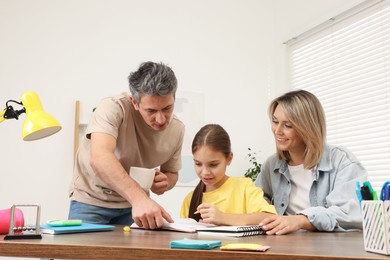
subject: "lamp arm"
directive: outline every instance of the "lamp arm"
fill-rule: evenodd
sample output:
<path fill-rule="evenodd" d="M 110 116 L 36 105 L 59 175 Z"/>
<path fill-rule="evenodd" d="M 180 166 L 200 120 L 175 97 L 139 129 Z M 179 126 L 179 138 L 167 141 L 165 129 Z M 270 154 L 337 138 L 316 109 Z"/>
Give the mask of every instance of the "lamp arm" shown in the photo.
<path fill-rule="evenodd" d="M 18 102 L 14 100 L 8 100 L 6 103 L 6 108 L 1 112 L 0 113 L 0 122 L 4 121 L 6 119 L 16 119 L 18 120 L 20 114 L 25 113 L 26 111 L 26 110 L 23 106 L 22 102 Z M 14 110 L 14 108 L 10 105 L 7 103 L 12 102 L 22 106 L 23 108 L 19 110 Z"/>

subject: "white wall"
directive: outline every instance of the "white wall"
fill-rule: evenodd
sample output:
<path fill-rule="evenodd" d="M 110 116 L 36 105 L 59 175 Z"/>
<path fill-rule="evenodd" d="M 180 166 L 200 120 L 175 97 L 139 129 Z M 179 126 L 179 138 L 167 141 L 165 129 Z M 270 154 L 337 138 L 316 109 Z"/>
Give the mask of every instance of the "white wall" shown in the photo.
<path fill-rule="evenodd" d="M 10 99 L 19 100 L 24 91 L 32 89 L 38 92 L 44 107 L 62 123 L 63 129 L 57 134 L 40 141 L 28 142 L 21 141 L 21 129 L 25 115 L 19 120 L 5 121 L 0 126 L 1 153 L 0 186 L 0 209 L 9 207 L 13 204 L 40 203 L 42 207 L 42 221 L 52 218 L 66 218 L 68 211 L 67 189 L 72 175 L 73 150 L 74 103 L 78 98 L 82 103 L 82 111 L 88 111 L 104 96 L 128 90 L 127 77 L 129 72 L 136 69 L 141 62 L 149 60 L 164 62 L 172 66 L 178 78 L 180 91 L 200 93 L 204 96 L 204 123 L 218 123 L 223 125 L 231 135 L 235 157 L 228 173 L 232 175 L 242 175 L 249 164 L 246 157 L 247 147 L 261 151 L 261 160 L 265 160 L 274 150 L 266 110 L 270 100 L 288 89 L 283 42 L 362 1 L 358 0 L 201 0 L 143 0 L 82 0 L 0 0 L 0 105 L 5 107 L 5 102 Z M 191 188 L 177 187 L 157 199 L 174 217 L 178 217 L 181 199 Z"/>
<path fill-rule="evenodd" d="M 236 50 L 239 56 L 244 52 L 254 58 L 241 63 L 239 58 L 234 60 L 237 65 L 237 73 L 242 74 L 246 77 L 250 76 L 248 84 L 243 84 L 240 75 L 228 74 L 228 78 L 223 74 L 217 78 L 218 82 L 226 80 L 226 84 L 231 86 L 232 93 L 223 94 L 222 99 L 219 97 L 222 85 L 210 85 L 213 90 L 209 89 L 205 90 L 206 97 L 210 96 L 210 110 L 206 109 L 206 116 L 210 118 L 210 122 L 217 121 L 226 126 L 231 137 L 235 156 L 229 174 L 234 175 L 242 175 L 249 166 L 246 155 L 248 146 L 260 152 L 260 160 L 264 160 L 274 152 L 274 142 L 267 115 L 267 106 L 272 99 L 289 90 L 287 74 L 288 72 L 284 42 L 364 1 L 362 0 L 280 0 L 262 1 L 249 2 L 231 1 L 232 5 L 223 7 L 235 9 L 244 5 L 247 11 L 251 10 L 255 12 L 255 24 L 246 21 L 244 26 L 249 26 L 252 34 L 241 42 L 243 48 Z M 168 207 L 173 214 L 179 214 L 181 200 L 176 199 L 186 195 L 191 188 L 177 187 L 160 197 L 152 196 Z M 230 113 L 219 107 L 221 102 L 223 107 L 232 106 Z M 254 41 L 254 48 L 247 48 L 247 41 Z M 234 89 L 237 85 L 232 84 L 231 80 L 236 80 L 239 87 L 235 93 Z M 247 70 L 252 67 L 257 70 L 253 76 L 251 71 Z M 234 52 L 234 47 L 229 50 Z M 248 17 L 242 17 L 245 21 Z M 240 29 L 236 32 L 240 35 Z M 231 101 L 226 102 L 230 97 Z"/>

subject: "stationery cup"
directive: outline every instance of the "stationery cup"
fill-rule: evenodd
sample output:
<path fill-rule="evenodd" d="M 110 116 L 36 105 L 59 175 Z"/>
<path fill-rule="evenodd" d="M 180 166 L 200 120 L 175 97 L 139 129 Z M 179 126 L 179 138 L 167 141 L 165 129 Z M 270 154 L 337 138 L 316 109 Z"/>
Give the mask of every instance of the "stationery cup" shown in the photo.
<path fill-rule="evenodd" d="M 130 177 L 134 179 L 146 192 L 148 192 L 152 186 L 155 175 L 155 169 L 151 169 L 139 167 L 131 167 L 130 170 Z"/>

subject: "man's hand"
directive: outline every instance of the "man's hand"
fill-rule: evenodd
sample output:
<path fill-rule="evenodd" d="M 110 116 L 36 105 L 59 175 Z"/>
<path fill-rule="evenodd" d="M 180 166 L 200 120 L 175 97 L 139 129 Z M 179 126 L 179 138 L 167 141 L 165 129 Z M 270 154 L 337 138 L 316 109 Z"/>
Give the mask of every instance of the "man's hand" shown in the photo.
<path fill-rule="evenodd" d="M 150 198 L 146 197 L 145 199 L 138 201 L 132 205 L 132 216 L 134 220 L 137 225 L 146 229 L 152 229 L 161 228 L 164 223 L 164 218 L 168 222 L 172 224 L 173 220 L 169 214 L 157 203 Z"/>
<path fill-rule="evenodd" d="M 267 235 L 281 235 L 296 231 L 300 229 L 315 230 L 314 226 L 310 223 L 306 216 L 302 215 L 298 215 L 282 216 L 275 215 L 270 217 L 265 218 L 259 225 L 265 230 Z"/>
<path fill-rule="evenodd" d="M 136 224 L 147 229 L 153 229 L 162 227 L 165 218 L 168 222 L 173 222 L 171 217 L 161 206 L 151 199 L 148 196 L 138 183 L 130 177 L 128 173 L 123 167 L 116 157 L 114 153 L 116 145 L 116 139 L 107 134 L 99 133 L 93 133 L 91 136 L 91 158 L 90 163 L 96 175 L 100 178 L 113 190 L 114 190 L 132 204 L 132 215 Z M 153 185 L 156 192 L 164 193 L 167 189 L 168 183 L 168 179 L 166 175 L 158 171 L 157 170 Z"/>
<path fill-rule="evenodd" d="M 156 173 L 154 179 L 151 189 L 152 192 L 158 195 L 162 195 L 163 194 L 168 190 L 169 190 L 169 183 L 167 175 L 161 172 L 157 169 L 156 168 Z"/>

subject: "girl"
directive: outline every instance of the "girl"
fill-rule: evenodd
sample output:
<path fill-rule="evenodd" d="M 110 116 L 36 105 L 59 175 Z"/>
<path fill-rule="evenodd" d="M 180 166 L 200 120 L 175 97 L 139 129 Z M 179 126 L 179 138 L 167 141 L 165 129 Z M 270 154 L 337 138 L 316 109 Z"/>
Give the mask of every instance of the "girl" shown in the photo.
<path fill-rule="evenodd" d="M 250 178 L 240 177 L 230 177 L 226 175 L 226 168 L 232 162 L 233 154 L 231 151 L 230 138 L 226 131 L 220 125 L 210 124 L 201 128 L 195 136 L 192 145 L 192 151 L 194 159 L 195 169 L 200 181 L 195 190 L 189 193 L 184 200 L 181 209 L 181 218 L 191 218 L 206 223 L 218 225 L 256 225 L 266 217 L 274 215 L 276 213 L 274 206 L 270 205 L 263 197 L 263 191 L 255 186 Z"/>

